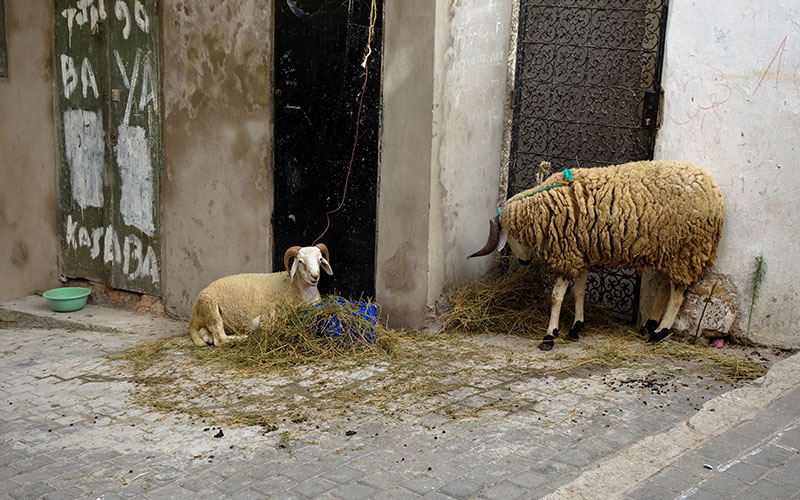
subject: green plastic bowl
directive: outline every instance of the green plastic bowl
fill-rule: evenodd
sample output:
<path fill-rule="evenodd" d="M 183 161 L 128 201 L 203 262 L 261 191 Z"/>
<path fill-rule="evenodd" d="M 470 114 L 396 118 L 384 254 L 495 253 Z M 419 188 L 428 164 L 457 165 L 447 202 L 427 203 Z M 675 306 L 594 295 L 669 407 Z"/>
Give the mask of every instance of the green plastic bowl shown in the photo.
<path fill-rule="evenodd" d="M 84 307 L 91 292 L 89 289 L 81 287 L 64 287 L 49 290 L 43 293 L 43 297 L 47 299 L 49 305 L 55 312 L 70 312 L 77 311 Z"/>

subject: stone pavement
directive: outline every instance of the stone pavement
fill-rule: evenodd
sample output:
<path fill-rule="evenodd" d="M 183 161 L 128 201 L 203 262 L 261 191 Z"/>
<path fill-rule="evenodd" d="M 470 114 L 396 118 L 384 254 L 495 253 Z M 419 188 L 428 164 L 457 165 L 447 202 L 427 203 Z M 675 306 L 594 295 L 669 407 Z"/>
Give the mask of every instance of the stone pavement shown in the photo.
<path fill-rule="evenodd" d="M 764 378 L 738 387 L 708 382 L 690 374 L 633 380 L 598 374 L 542 382 L 506 380 L 461 389 L 464 405 L 479 400 L 522 406 L 520 410 L 454 419 L 435 411 L 415 411 L 392 419 L 378 413 L 340 417 L 303 429 L 288 422 L 275 433 L 252 427 L 228 428 L 211 421 L 200 424 L 183 415 L 158 413 L 133 403 L 130 369 L 114 355 L 129 347 L 160 337 L 185 333 L 185 324 L 90 306 L 69 316 L 50 313 L 39 297 L 0 305 L 0 499 L 57 498 L 170 498 L 324 498 L 328 499 L 569 498 L 672 499 L 741 498 L 800 499 L 800 354 L 778 361 Z M 541 387 L 545 382 L 558 390 L 548 393 Z"/>

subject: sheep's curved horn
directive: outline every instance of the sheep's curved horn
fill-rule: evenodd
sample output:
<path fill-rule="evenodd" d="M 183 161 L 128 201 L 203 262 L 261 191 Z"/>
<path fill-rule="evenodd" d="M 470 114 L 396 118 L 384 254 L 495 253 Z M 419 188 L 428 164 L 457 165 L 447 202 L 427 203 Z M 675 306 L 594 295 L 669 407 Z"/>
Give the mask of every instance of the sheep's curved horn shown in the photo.
<path fill-rule="evenodd" d="M 500 230 L 499 215 L 489 220 L 490 228 L 489 237 L 487 242 L 484 247 L 480 250 L 467 257 L 467 259 L 474 257 L 485 256 L 491 254 L 498 246 L 500 239 Z"/>
<path fill-rule="evenodd" d="M 288 271 L 290 270 L 289 263 L 292 258 L 296 258 L 301 247 L 299 246 L 291 246 L 285 253 L 284 258 L 284 262 L 286 270 Z"/>
<path fill-rule="evenodd" d="M 314 245 L 319 248 L 325 259 L 327 261 L 330 263 L 330 260 L 328 248 L 324 244 L 320 243 L 321 244 Z"/>

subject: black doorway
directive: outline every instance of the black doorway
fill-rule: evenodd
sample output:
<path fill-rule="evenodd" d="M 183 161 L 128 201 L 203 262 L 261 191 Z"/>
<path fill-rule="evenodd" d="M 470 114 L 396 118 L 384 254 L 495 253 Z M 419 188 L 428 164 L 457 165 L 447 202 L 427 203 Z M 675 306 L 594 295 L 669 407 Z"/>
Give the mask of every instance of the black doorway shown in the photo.
<path fill-rule="evenodd" d="M 376 222 L 380 111 L 382 0 L 374 1 L 374 34 L 366 70 L 363 66 L 369 34 L 372 0 L 278 0 L 275 7 L 274 76 L 274 270 L 283 270 L 283 253 L 291 245 L 311 245 L 326 229 L 326 212 L 335 210 L 340 204 L 347 183 L 346 198 L 340 210 L 330 216 L 330 227 L 320 241 L 329 247 L 334 276 L 325 276 L 319 284 L 322 294 L 334 292 L 351 298 L 374 297 Z M 351 162 L 360 102 L 361 106 L 357 142 L 348 179 L 348 168 Z"/>

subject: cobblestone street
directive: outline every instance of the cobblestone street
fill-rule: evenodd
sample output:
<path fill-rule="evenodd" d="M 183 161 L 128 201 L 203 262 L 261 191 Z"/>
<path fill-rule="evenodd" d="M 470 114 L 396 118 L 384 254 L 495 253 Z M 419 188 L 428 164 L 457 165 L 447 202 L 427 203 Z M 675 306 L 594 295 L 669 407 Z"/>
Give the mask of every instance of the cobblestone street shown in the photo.
<path fill-rule="evenodd" d="M 516 375 L 459 388 L 448 400 L 462 407 L 488 408 L 471 414 L 448 415 L 439 408 L 414 409 L 392 416 L 361 408 L 351 414 L 302 422 L 283 421 L 270 433 L 259 427 L 229 427 L 210 418 L 205 421 L 180 414 L 161 413 L 134 403 L 134 387 L 128 363 L 114 357 L 126 348 L 154 340 L 152 331 L 93 331 L 76 328 L 19 326 L 32 323 L 6 321 L 0 334 L 3 338 L 0 425 L 0 498 L 170 498 L 320 498 L 343 499 L 376 498 L 626 498 L 794 498 L 798 495 L 800 424 L 800 361 L 797 356 L 779 360 L 767 377 L 736 388 L 689 373 L 670 376 L 650 374 L 636 381 L 623 370 L 575 376 L 525 380 Z M 160 336 L 180 333 L 181 323 L 174 323 L 178 331 L 160 330 Z"/>

